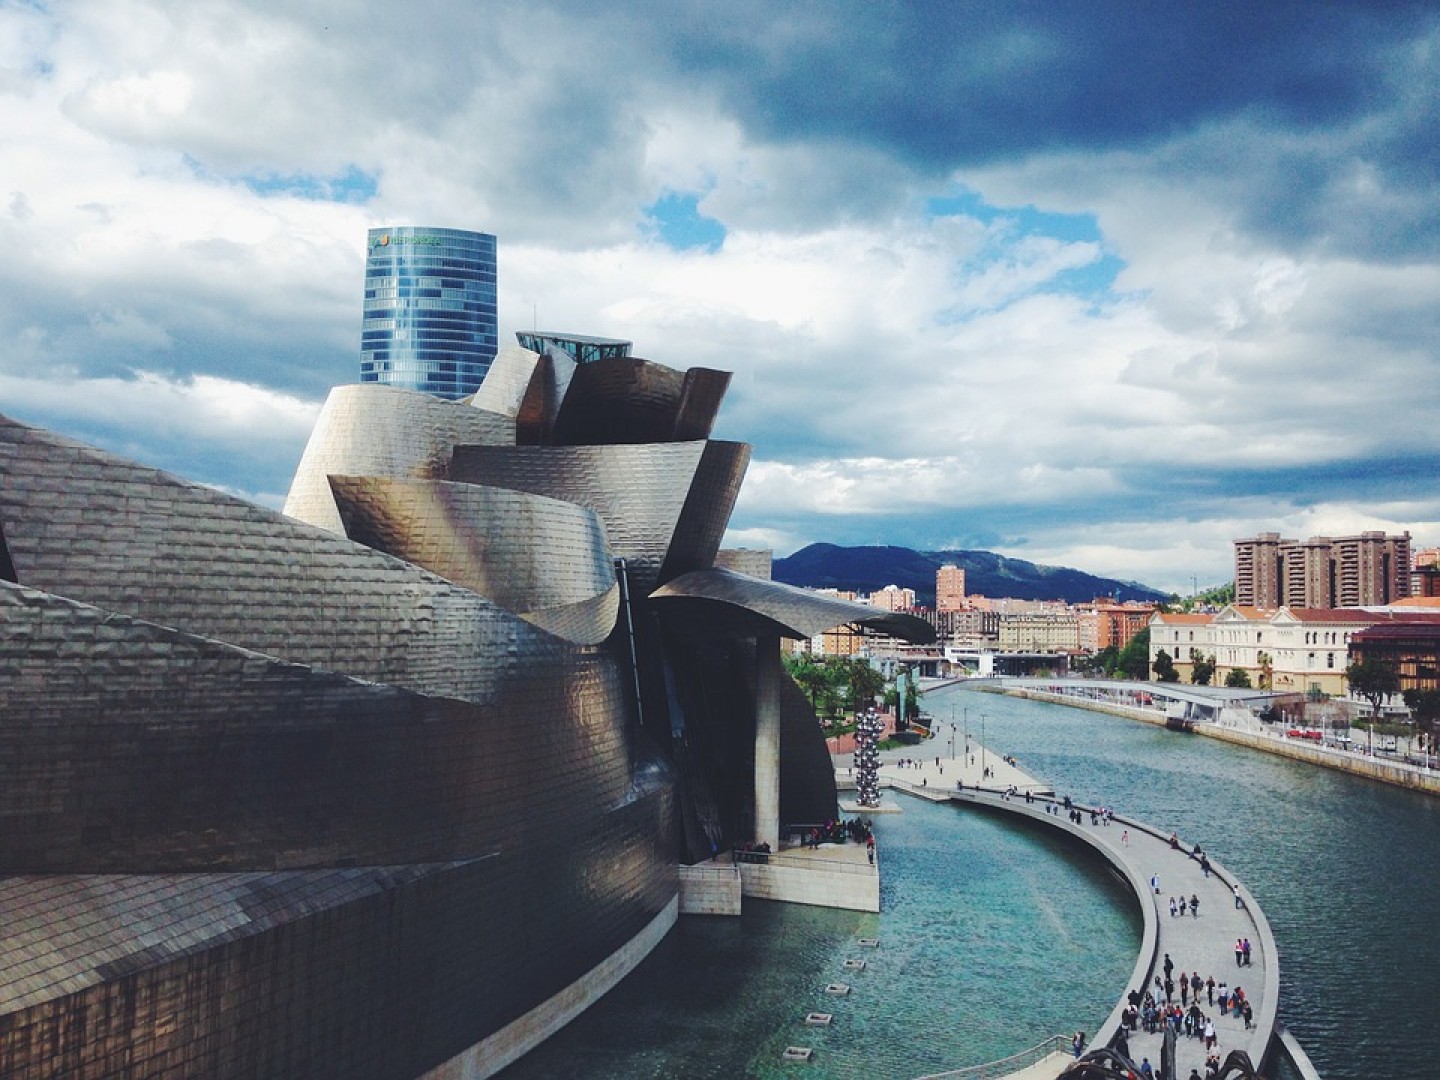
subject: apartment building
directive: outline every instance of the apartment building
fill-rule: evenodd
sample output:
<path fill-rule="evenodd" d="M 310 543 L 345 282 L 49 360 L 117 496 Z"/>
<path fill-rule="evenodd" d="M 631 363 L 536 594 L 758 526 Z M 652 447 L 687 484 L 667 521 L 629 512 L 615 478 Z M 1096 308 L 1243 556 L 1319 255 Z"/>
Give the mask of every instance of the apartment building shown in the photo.
<path fill-rule="evenodd" d="M 1411 595 L 1411 540 L 1409 532 L 1398 535 L 1373 530 L 1344 538 L 1314 537 L 1302 542 L 1272 532 L 1235 541 L 1236 605 L 1264 608 L 1301 607 L 1314 609 L 1355 607 L 1387 604 Z"/>
<path fill-rule="evenodd" d="M 936 575 L 936 610 L 940 612 L 960 611 L 967 608 L 965 570 L 952 564 L 945 564 L 938 569 Z"/>

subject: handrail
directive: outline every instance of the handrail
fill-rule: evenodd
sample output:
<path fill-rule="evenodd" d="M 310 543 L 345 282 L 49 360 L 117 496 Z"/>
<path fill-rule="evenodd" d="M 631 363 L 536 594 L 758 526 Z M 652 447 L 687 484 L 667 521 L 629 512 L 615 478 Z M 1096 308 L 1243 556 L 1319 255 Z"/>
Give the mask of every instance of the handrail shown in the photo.
<path fill-rule="evenodd" d="M 809 869 L 843 873 L 873 875 L 877 871 L 873 864 L 853 863 L 795 854 L 791 847 L 782 853 L 746 851 L 737 849 L 732 851 L 732 859 L 737 867 L 750 866 L 766 866 L 783 869 L 804 867 Z"/>
<path fill-rule="evenodd" d="M 989 1080 L 1010 1075 L 1035 1064 L 1054 1053 L 1070 1051 L 1072 1037 L 1063 1035 L 1053 1035 L 1037 1045 L 1004 1058 L 982 1064 L 920 1077 L 916 1080 Z"/>

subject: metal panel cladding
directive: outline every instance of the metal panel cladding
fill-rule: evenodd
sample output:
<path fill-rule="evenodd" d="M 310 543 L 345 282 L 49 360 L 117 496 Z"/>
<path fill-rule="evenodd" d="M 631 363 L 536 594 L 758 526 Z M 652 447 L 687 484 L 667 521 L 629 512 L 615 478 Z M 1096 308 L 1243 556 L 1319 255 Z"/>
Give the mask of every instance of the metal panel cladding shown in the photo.
<path fill-rule="evenodd" d="M 498 349 L 496 236 L 457 229 L 410 226 L 371 229 L 368 234 L 361 351 L 360 380 L 417 390 L 453 401 L 477 391 Z"/>

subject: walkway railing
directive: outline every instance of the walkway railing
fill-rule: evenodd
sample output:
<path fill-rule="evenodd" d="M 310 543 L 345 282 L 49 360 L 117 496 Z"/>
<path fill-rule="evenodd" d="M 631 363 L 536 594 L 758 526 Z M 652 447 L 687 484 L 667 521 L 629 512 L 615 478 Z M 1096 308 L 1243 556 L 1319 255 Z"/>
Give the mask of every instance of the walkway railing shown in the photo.
<path fill-rule="evenodd" d="M 1043 1042 L 1011 1056 L 983 1064 L 921 1077 L 917 1080 L 991 1080 L 1007 1076 L 1027 1068 L 1058 1052 L 1069 1053 L 1071 1048 L 1071 1036 L 1054 1035 Z"/>
<path fill-rule="evenodd" d="M 809 856 L 796 854 L 797 848 L 784 848 L 781 853 L 766 853 L 736 849 L 732 851 L 732 859 L 738 865 L 764 865 L 774 868 L 799 868 L 836 873 L 862 875 L 873 875 L 877 872 L 874 864 L 828 859 L 822 856 Z"/>

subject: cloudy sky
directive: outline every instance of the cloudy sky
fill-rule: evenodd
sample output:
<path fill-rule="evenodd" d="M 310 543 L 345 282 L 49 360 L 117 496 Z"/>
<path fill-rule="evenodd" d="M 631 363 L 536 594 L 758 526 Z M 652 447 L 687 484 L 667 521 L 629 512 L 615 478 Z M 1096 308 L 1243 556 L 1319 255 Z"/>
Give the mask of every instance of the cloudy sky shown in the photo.
<path fill-rule="evenodd" d="M 277 507 L 328 386 L 356 380 L 365 229 L 404 223 L 478 229 L 500 236 L 501 340 L 530 325 L 628 338 L 651 360 L 736 373 L 716 435 L 754 443 L 755 457 L 729 541 L 790 551 L 813 541 L 989 549 L 1184 591 L 1230 578 L 1233 538 L 1268 529 L 1299 536 L 1408 528 L 1421 546 L 1440 543 L 1440 19 L 1434 3 L 889 3 L 873 0 L 612 3 L 0 0 L 0 410 Z"/>

